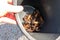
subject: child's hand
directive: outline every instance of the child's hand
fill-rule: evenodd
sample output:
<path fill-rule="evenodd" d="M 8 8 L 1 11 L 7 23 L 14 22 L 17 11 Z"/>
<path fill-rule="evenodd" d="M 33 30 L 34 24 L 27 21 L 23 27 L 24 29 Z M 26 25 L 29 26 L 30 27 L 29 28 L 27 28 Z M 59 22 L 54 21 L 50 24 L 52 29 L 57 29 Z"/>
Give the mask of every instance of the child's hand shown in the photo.
<path fill-rule="evenodd" d="M 4 16 L 7 12 L 19 12 L 23 10 L 23 7 L 21 6 L 15 6 L 8 4 L 8 1 L 6 0 L 0 0 L 0 16 Z"/>
<path fill-rule="evenodd" d="M 9 12 L 16 12 L 14 13 L 19 12 L 20 12 L 24 9 L 23 8 L 22 6 L 16 6 L 8 4 L 8 2 L 12 2 L 12 0 L 0 0 L 0 18 L 1 16 L 0 21 L 0 22 L 11 23 L 12 24 L 16 24 L 16 21 L 6 17 L 1 17 L 2 16 L 6 15 L 8 11 Z"/>

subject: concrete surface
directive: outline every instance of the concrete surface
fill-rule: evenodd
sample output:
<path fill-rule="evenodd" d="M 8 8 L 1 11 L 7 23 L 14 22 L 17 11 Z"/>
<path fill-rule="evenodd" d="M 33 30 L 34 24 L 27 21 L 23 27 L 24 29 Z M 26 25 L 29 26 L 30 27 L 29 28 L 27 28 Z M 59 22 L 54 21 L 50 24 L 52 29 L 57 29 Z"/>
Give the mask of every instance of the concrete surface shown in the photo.
<path fill-rule="evenodd" d="M 31 34 L 35 39 L 40 40 L 56 40 L 56 39 L 59 35 L 60 34 L 56 34 L 46 33 L 31 33 Z"/>

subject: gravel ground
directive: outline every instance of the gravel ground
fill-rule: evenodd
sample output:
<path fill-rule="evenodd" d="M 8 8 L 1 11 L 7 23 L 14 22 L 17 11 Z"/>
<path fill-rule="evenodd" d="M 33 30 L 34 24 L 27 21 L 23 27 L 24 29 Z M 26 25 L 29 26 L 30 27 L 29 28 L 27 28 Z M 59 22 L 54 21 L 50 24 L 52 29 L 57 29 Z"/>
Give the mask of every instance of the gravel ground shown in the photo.
<path fill-rule="evenodd" d="M 0 25 L 0 40 L 28 40 L 26 38 L 17 26 L 18 25 L 10 24 L 4 24 Z"/>

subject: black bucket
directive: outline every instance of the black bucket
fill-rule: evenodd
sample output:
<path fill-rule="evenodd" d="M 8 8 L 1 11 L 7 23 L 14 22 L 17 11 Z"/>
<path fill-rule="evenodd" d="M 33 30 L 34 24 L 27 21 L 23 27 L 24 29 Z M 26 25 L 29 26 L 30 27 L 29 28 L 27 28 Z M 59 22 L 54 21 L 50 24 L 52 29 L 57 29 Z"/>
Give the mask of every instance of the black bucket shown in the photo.
<path fill-rule="evenodd" d="M 54 40 L 59 36 L 60 32 L 60 18 L 58 17 L 60 17 L 59 13 L 60 15 L 59 9 L 60 11 L 60 7 L 59 2 L 60 4 L 59 0 L 45 0 L 47 1 L 43 0 L 44 1 L 40 0 L 23 0 L 21 3 L 21 5 L 24 5 L 22 6 L 27 5 L 32 6 L 40 11 L 41 15 L 41 17 L 42 15 L 45 22 L 41 28 L 41 30 L 37 33 L 38 32 L 34 33 L 32 33 L 30 34 L 38 40 Z M 22 0 L 18 0 L 18 5 L 20 5 L 19 2 L 20 1 Z M 21 15 L 21 14 L 20 13 L 20 15 Z M 23 15 L 23 14 L 22 13 L 22 15 Z"/>

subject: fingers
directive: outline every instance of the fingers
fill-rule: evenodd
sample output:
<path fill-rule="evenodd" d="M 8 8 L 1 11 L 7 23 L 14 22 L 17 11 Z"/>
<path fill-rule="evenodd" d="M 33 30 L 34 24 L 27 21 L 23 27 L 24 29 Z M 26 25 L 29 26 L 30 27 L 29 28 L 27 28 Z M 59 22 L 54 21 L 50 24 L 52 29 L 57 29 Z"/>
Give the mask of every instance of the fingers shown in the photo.
<path fill-rule="evenodd" d="M 20 12 L 24 9 L 23 8 L 22 6 L 15 6 L 8 4 L 7 4 L 3 6 L 0 6 L 0 16 L 4 16 L 7 12 Z M 6 7 L 5 8 L 5 6 L 6 6 Z"/>
<path fill-rule="evenodd" d="M 23 11 L 23 6 L 17 6 L 9 5 L 7 9 L 9 13 L 10 12 L 19 12 Z"/>
<path fill-rule="evenodd" d="M 6 12 L 0 11 L 0 17 L 5 15 L 7 12 L 5 11 Z"/>
<path fill-rule="evenodd" d="M 7 0 L 7 2 L 12 2 L 12 0 Z"/>
<path fill-rule="evenodd" d="M 7 0 L 0 0 L 0 3 L 7 3 Z"/>
<path fill-rule="evenodd" d="M 4 16 L 7 12 L 20 12 L 24 9 L 23 8 L 22 6 L 14 6 L 7 3 L 7 1 L 7 0 L 0 0 L 0 16 Z M 11 2 L 13 0 L 9 0 L 8 2 Z"/>
<path fill-rule="evenodd" d="M 2 17 L 1 19 L 0 17 L 0 22 L 8 23 L 12 24 L 16 24 L 16 21 L 6 17 Z"/>
<path fill-rule="evenodd" d="M 60 40 L 60 35 L 59 37 L 55 40 Z"/>

